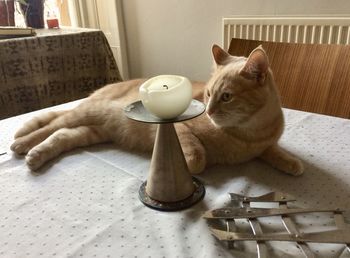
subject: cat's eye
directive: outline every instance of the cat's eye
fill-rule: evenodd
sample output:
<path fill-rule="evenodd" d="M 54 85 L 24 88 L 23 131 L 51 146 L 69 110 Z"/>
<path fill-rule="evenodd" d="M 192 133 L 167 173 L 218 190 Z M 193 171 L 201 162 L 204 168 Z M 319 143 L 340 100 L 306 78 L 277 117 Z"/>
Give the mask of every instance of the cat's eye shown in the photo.
<path fill-rule="evenodd" d="M 227 102 L 231 100 L 232 98 L 232 94 L 227 92 L 224 92 L 221 96 L 221 100 L 225 102 Z"/>

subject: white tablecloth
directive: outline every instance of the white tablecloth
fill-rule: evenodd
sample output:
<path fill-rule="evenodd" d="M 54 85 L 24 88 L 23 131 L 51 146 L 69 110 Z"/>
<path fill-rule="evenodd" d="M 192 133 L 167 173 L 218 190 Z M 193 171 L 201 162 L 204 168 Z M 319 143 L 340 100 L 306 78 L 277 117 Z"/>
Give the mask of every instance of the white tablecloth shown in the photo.
<path fill-rule="evenodd" d="M 0 143 L 0 153 L 7 152 L 0 156 L 0 257 L 153 257 L 256 257 L 255 243 L 251 242 L 242 243 L 232 250 L 228 249 L 225 243 L 220 243 L 210 234 L 207 223 L 201 216 L 204 211 L 224 206 L 229 202 L 229 192 L 254 196 L 273 191 L 283 191 L 296 197 L 295 207 L 317 207 L 350 209 L 350 124 L 349 120 L 284 109 L 286 121 L 286 129 L 280 143 L 288 150 L 304 159 L 306 171 L 302 177 L 293 177 L 280 172 L 257 160 L 231 167 L 212 167 L 199 176 L 206 186 L 206 195 L 203 201 L 187 210 L 175 212 L 159 212 L 144 206 L 138 199 L 138 190 L 141 183 L 146 179 L 151 157 L 124 152 L 111 144 L 99 145 L 70 152 L 51 162 L 42 169 L 40 174 L 32 174 L 26 166 L 23 158 L 15 157 L 9 149 L 14 133 L 19 126 L 39 111 L 7 119 L 0 121 L 1 134 Z M 309 215 L 300 215 L 293 217 L 299 228 L 304 232 L 335 227 L 331 214 L 314 213 Z M 292 243 L 268 242 L 270 257 L 303 257 L 301 251 Z M 310 244 L 311 249 L 320 257 L 350 257 L 343 245 L 325 244 Z M 279 219 L 275 217 L 270 219 L 261 220 L 264 232 L 285 232 Z M 55 107 L 50 109 L 61 109 L 76 105 L 76 102 Z M 242 228 L 246 222 L 242 221 Z M 350 217 L 347 211 L 346 218 Z"/>

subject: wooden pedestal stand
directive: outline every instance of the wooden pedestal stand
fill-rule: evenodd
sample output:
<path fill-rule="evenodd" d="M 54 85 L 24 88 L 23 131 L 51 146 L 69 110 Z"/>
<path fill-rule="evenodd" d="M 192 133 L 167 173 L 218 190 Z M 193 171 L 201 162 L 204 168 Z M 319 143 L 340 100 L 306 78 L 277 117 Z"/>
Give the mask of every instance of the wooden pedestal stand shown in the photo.
<path fill-rule="evenodd" d="M 141 185 L 139 192 L 140 199 L 145 205 L 158 210 L 171 211 L 184 209 L 193 205 L 199 201 L 204 197 L 205 191 L 204 187 L 199 180 L 191 176 L 188 170 L 186 162 L 173 123 L 188 120 L 200 115 L 204 112 L 205 108 L 204 104 L 193 99 L 190 106 L 182 115 L 170 120 L 159 119 L 151 114 L 145 109 L 140 101 L 130 104 L 124 109 L 127 117 L 134 120 L 141 122 L 158 124 L 158 127 L 154 146 L 148 180 Z"/>

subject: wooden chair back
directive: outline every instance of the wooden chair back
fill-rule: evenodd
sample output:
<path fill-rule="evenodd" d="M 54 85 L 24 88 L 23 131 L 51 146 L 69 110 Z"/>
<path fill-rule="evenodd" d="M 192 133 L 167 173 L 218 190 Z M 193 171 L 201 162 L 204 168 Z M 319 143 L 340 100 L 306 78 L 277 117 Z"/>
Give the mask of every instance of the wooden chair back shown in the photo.
<path fill-rule="evenodd" d="M 274 75 L 277 86 L 281 96 L 282 106 L 288 108 L 346 118 L 350 119 L 350 45 L 303 44 L 295 43 L 284 43 L 237 39 L 232 39 L 230 45 L 228 52 L 232 55 L 239 56 L 248 56 L 252 50 L 261 44 L 265 50 L 269 58 L 270 65 Z"/>

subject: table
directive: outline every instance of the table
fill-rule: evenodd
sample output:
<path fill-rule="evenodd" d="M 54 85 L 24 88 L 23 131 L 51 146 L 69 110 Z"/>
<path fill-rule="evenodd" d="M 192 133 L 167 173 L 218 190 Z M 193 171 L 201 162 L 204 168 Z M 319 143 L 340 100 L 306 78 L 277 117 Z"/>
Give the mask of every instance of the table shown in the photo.
<path fill-rule="evenodd" d="M 36 37 L 29 37 L 0 40 L 0 118 L 4 118 L 86 97 L 93 91 L 109 83 L 121 81 L 122 79 L 107 40 L 102 31 L 94 29 L 72 28 L 64 28 L 60 29 L 38 29 Z"/>
<path fill-rule="evenodd" d="M 230 250 L 211 235 L 205 220 L 200 217 L 207 210 L 222 207 L 229 202 L 229 192 L 255 196 L 272 191 L 283 191 L 298 198 L 295 207 L 321 207 L 350 209 L 350 120 L 285 109 L 286 128 L 280 143 L 288 150 L 301 156 L 307 169 L 302 177 L 293 177 L 277 171 L 258 160 L 230 167 L 218 166 L 208 169 L 199 177 L 205 185 L 207 191 L 204 200 L 187 210 L 176 212 L 160 212 L 144 206 L 138 199 L 138 188 L 146 178 L 151 156 L 125 152 L 110 144 L 104 144 L 76 150 L 64 155 L 45 166 L 39 175 L 30 173 L 23 159 L 14 156 L 9 149 L 15 130 L 26 120 L 46 109 L 0 121 L 2 136 L 0 140 L 0 153 L 7 152 L 0 156 L 0 257 L 156 257 L 256 257 L 254 242 L 241 243 L 236 249 Z M 309 215 L 296 215 L 294 219 L 300 230 L 307 231 L 334 227 L 334 223 L 329 214 L 314 213 Z M 267 246 L 273 250 L 270 257 L 303 257 L 301 251 L 292 243 L 270 242 Z M 310 244 L 311 249 L 320 257 L 338 257 L 344 250 L 343 245 L 325 244 Z M 269 220 L 262 220 L 263 230 L 284 231 L 282 225 Z M 77 101 L 48 109 L 62 109 L 77 105 Z M 340 257 L 350 257 L 349 253 L 344 252 Z M 344 214 L 348 220 L 350 216 L 348 211 Z"/>

